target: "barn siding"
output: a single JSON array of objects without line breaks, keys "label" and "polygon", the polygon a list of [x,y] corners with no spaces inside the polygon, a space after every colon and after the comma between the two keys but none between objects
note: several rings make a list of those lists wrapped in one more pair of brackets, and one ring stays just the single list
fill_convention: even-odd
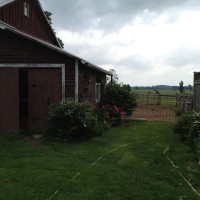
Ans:
[{"label": "barn siding", "polygon": [[0,63],[51,63],[55,64],[57,63],[61,63],[65,64],[66,68],[65,69],[66,75],[65,73],[66,79],[66,97],[74,97],[75,93],[75,60],[72,58],[62,54],[43,46],[16,35],[14,34],[0,29]]},{"label": "barn siding", "polygon": [[[89,68],[86,69],[83,65],[79,63],[79,98],[81,99],[85,99],[89,101],[95,105],[96,104],[96,100],[95,87],[97,82],[99,82],[103,85],[101,86],[105,86],[106,80],[106,75],[102,73],[98,72],[95,71]],[[89,81],[87,85],[87,82],[88,80],[85,79],[85,74],[88,75],[89,75]]]},{"label": "barn siding", "polygon": [[61,101],[61,69],[39,68],[30,68],[32,69],[28,69],[28,81],[29,95],[28,99],[29,109],[28,122],[29,120],[29,127],[27,127],[31,130],[35,130],[39,131],[43,129],[45,126],[49,106],[53,103],[55,103],[59,101]]},{"label": "barn siding", "polygon": [[[28,34],[41,39],[57,46],[59,46],[57,41],[46,19],[37,2],[38,1],[32,0],[15,0],[15,1],[4,6],[0,8],[0,20],[1,20],[21,31]],[[29,5],[29,17],[24,16],[24,2],[28,3]]]},{"label": "barn siding", "polygon": [[[4,31],[0,29],[0,63],[52,63],[56,64],[57,63],[61,63],[65,64],[65,71],[66,83],[65,81],[66,89],[66,97],[75,97],[75,59],[55,51],[26,39],[15,34],[10,32]],[[87,68],[79,62],[79,98],[84,98],[94,103],[95,101],[95,84],[99,76],[102,84],[105,85],[106,81],[106,74]],[[90,82],[88,92],[84,92],[84,73],[87,71],[90,75]]]},{"label": "barn siding", "polygon": [[7,69],[3,68],[0,68],[0,130],[5,130],[13,132],[18,132],[19,128],[19,102],[18,83],[18,69],[11,68]]},{"label": "barn siding", "polygon": [[[28,39],[18,35],[9,31],[4,30],[0,29],[0,64],[3,63],[18,64],[16,63],[25,64],[29,63],[42,64],[65,64],[65,73],[66,97],[75,97],[75,58],[69,56],[63,53],[54,50]],[[18,89],[14,88],[18,86],[18,69],[16,68],[11,70],[7,67],[6,72],[0,71],[1,77],[2,77],[0,83],[1,84],[0,89],[0,103],[4,102],[0,108],[0,113],[3,113],[0,119],[0,129],[3,129],[11,131],[18,131],[19,127],[19,98]],[[106,77],[105,73],[87,67],[79,62],[79,97],[83,98],[89,101],[94,104],[96,104],[95,99],[95,88],[96,82],[100,82],[104,85],[106,81]],[[40,129],[44,128],[44,119],[42,123],[37,123],[37,118],[31,115],[29,121],[30,129]],[[55,79],[50,85],[52,85],[46,89],[47,94],[46,97],[48,97],[48,90],[56,90],[59,84],[57,81],[59,79],[57,75]],[[90,74],[88,89],[85,93],[84,82],[84,76],[85,72]],[[47,76],[43,74],[38,71],[34,77],[41,78],[41,81],[46,79],[50,76],[47,72]],[[37,101],[37,95],[42,91],[36,91],[36,93],[29,97],[33,102]],[[3,98],[3,92],[4,84],[8,85],[5,90],[10,92]],[[37,110],[37,106],[33,108],[30,108],[29,112]],[[38,110],[42,105],[42,101],[39,101]],[[43,119],[45,118],[47,113],[47,108],[44,115],[43,113]],[[55,98],[55,102],[61,98],[57,96]],[[46,87],[44,82],[41,87],[42,88]],[[30,121],[31,119],[35,121],[35,125]],[[7,110],[9,104],[13,105]],[[9,84],[14,86],[9,88]],[[6,80],[12,80],[11,83]],[[8,74],[3,74],[8,72]]]},{"label": "barn siding", "polygon": [[194,72],[194,109],[198,109],[200,106],[200,72]]}]

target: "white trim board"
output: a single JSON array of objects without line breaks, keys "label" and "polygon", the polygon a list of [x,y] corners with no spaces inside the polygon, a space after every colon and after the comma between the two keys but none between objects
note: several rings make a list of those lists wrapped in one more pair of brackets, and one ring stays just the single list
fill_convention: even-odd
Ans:
[{"label": "white trim board", "polygon": [[79,89],[78,91],[79,83],[79,66],[77,58],[75,61],[75,98],[78,102],[78,97]]},{"label": "white trim board", "polygon": [[29,63],[25,64],[13,63],[7,64],[9,63],[2,64],[1,62],[0,67],[1,68],[61,68],[62,90],[62,100],[64,103],[65,99],[65,87],[66,89],[65,82],[65,64],[47,64],[49,63],[43,64],[44,63],[40,64]]}]

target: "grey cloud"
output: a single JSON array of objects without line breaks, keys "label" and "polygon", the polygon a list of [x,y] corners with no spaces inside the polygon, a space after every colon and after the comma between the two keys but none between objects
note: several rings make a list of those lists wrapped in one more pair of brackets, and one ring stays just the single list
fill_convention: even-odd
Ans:
[{"label": "grey cloud", "polygon": [[119,58],[117,59],[109,55],[106,48],[102,45],[97,47],[89,45],[84,44],[80,45],[77,45],[73,44],[75,45],[70,45],[66,46],[67,50],[71,52],[71,53],[75,52],[78,56],[82,57],[87,60],[98,65],[105,65],[122,66],[126,66],[127,69],[135,68],[133,69],[138,71],[142,70],[146,70],[150,67],[151,63],[143,58],[142,58],[135,56],[135,55],[124,58]]},{"label": "grey cloud", "polygon": [[119,60],[116,64],[116,65],[123,66],[127,66],[127,69],[131,69],[134,68],[134,70],[145,70],[149,68],[150,67],[150,63],[146,60],[144,58],[140,58],[133,55],[133,56],[128,57],[124,59]]},{"label": "grey cloud", "polygon": [[168,65],[179,67],[180,67],[191,64],[195,66],[195,65],[199,65],[200,61],[200,49],[191,49],[187,47],[187,48],[181,47],[183,48],[176,49],[165,57],[164,59],[164,63]]},{"label": "grey cloud", "polygon": [[[53,17],[54,27],[59,28],[57,29],[64,28],[73,31],[88,29],[89,27],[93,26],[92,21],[96,18],[100,18],[99,27],[102,29],[110,30],[119,28],[125,24],[132,19],[138,14],[143,12],[144,10],[148,10],[151,12],[159,13],[166,9],[174,7],[178,9],[186,4],[188,4],[188,0],[166,0],[164,1],[156,0],[100,0],[102,1],[96,0],[62,0],[58,1],[52,0],[41,0],[44,9],[53,12]],[[193,1],[196,2],[196,0],[191,0],[190,2],[191,6],[196,6],[200,4],[194,5]]]}]

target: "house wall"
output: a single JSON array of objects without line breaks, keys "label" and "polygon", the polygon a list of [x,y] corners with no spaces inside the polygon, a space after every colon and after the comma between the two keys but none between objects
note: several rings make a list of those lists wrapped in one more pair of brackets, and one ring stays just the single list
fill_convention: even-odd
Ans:
[{"label": "house wall", "polygon": [[200,72],[195,72],[194,75],[194,109],[196,109],[200,107]]},{"label": "house wall", "polygon": [[[59,46],[57,41],[47,21],[36,0],[15,0],[15,1],[6,5],[2,7],[0,7],[0,20],[4,21],[5,22],[19,30],[23,32],[33,36],[37,38],[39,38],[52,44]],[[24,5],[25,1],[29,6],[29,17],[25,16],[24,13]]]}]

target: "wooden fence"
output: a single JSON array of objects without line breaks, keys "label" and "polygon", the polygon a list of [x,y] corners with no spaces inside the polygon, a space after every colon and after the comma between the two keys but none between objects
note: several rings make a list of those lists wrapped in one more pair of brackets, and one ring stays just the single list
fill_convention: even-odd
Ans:
[{"label": "wooden fence", "polygon": [[200,72],[194,72],[194,109],[200,108]]},{"label": "wooden fence", "polygon": [[170,106],[179,107],[183,109],[184,111],[189,110],[192,108],[192,95],[188,94],[183,94],[169,95],[165,95],[153,93],[148,92],[150,93],[137,93],[137,102],[138,104],[149,105],[159,105]]},{"label": "wooden fence", "polygon": [[136,109],[131,117],[133,119],[142,119],[151,120],[168,121],[175,122],[177,118],[176,115],[176,111],[179,112],[179,111],[184,112],[190,110],[192,107],[192,95],[185,94],[169,95],[164,95],[153,93],[137,93],[137,105]]}]

